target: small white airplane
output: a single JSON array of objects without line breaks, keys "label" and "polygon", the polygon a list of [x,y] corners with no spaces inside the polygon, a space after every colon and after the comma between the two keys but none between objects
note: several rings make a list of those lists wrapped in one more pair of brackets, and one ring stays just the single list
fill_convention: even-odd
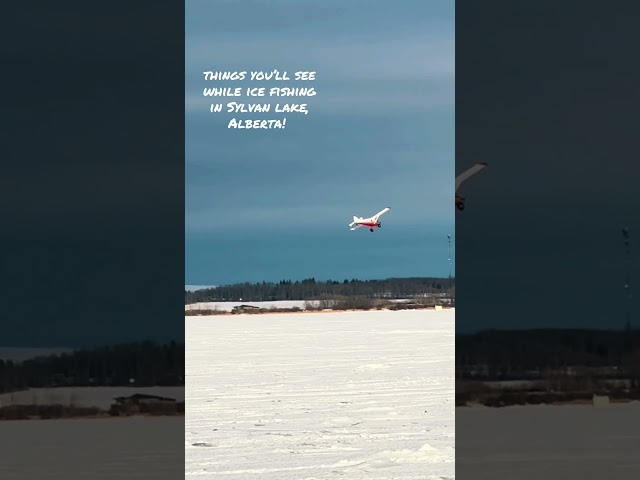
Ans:
[{"label": "small white airplane", "polygon": [[480,163],[477,163],[456,177],[455,182],[455,204],[457,209],[461,211],[465,209],[465,199],[457,194],[458,191],[463,182],[464,182],[488,166],[488,164],[484,162]]},{"label": "small white airplane", "polygon": [[353,222],[349,224],[350,230],[355,230],[363,226],[369,227],[370,231],[373,232],[375,227],[381,228],[381,224],[378,219],[391,208],[387,207],[382,210],[371,217],[367,218],[363,218],[355,216],[353,216]]}]

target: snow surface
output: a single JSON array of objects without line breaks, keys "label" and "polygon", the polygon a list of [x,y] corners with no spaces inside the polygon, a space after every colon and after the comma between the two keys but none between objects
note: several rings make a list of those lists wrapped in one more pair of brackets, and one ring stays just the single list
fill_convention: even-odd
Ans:
[{"label": "snow surface", "polygon": [[175,387],[71,387],[49,388],[39,388],[16,392],[0,394],[0,407],[11,405],[47,405],[56,404],[68,406],[97,407],[107,410],[115,402],[114,398],[122,396],[129,396],[137,393],[149,395],[153,395],[176,399],[179,403],[185,400],[184,387]]},{"label": "snow surface", "polygon": [[614,404],[599,408],[579,405],[539,406],[518,406],[502,408],[456,408],[457,438],[457,470],[463,477],[478,480],[554,480],[593,479],[638,480],[640,468],[638,421],[640,417],[640,403]]},{"label": "snow surface", "polygon": [[186,477],[227,478],[236,480],[277,479],[311,480],[345,478],[352,480],[371,479],[441,480],[455,478],[454,357],[454,310],[348,312],[296,315],[280,314],[186,317],[186,366],[185,473]]},{"label": "snow surface", "polygon": [[0,464],[0,480],[47,480],[51,479],[88,480],[138,479],[171,480],[181,478],[184,461],[184,453],[182,449],[184,425],[182,417],[130,417],[126,418],[12,421],[0,421],[0,437],[2,441],[2,460]]}]

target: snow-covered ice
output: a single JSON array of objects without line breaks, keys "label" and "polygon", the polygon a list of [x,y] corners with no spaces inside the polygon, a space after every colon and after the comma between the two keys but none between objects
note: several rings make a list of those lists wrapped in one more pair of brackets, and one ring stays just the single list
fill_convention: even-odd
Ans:
[{"label": "snow-covered ice", "polygon": [[0,421],[0,437],[2,441],[2,460],[0,464],[0,479],[22,480],[85,479],[99,480],[128,479],[174,480],[181,477],[183,458],[182,444],[183,417],[128,417],[126,418],[11,421]]},{"label": "snow-covered ice", "polygon": [[455,479],[454,358],[454,310],[390,311],[292,315],[280,314],[186,317],[186,369],[185,476],[203,478],[316,480],[333,478],[366,479]]},{"label": "snow-covered ice", "polygon": [[635,480],[639,478],[640,467],[638,418],[640,420],[640,401],[624,404],[614,404],[601,408],[586,405],[563,405],[517,406],[501,408],[463,407],[456,409],[458,431],[457,444],[457,470],[466,474],[464,478],[473,478],[479,480],[577,480],[596,479]]}]

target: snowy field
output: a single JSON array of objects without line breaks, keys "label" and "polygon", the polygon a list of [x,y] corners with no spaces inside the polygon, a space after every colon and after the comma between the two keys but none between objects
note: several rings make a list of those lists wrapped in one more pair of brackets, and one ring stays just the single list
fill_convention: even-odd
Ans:
[{"label": "snowy field", "polygon": [[122,479],[138,479],[173,480],[181,478],[184,467],[183,434],[184,425],[182,417],[149,418],[130,417],[107,419],[9,421],[0,422],[0,438],[5,439],[2,443],[2,460],[0,464],[0,479],[14,480],[93,479],[101,480]]},{"label": "snowy field", "polygon": [[614,404],[601,408],[589,406],[518,406],[502,408],[456,408],[457,433],[457,469],[461,477],[477,480],[553,480],[594,479],[637,480],[640,476],[640,457],[637,452],[640,445],[640,403]]},{"label": "snowy field", "polygon": [[43,388],[31,389],[23,391],[3,394],[0,395],[0,407],[11,405],[49,405],[56,404],[68,406],[97,407],[107,410],[115,402],[114,397],[129,396],[137,393],[172,398],[181,403],[185,398],[184,387],[176,387],[77,387]]},{"label": "snowy field", "polygon": [[[320,301],[289,300],[287,301],[274,301],[252,302],[201,302],[185,305],[185,310],[213,310],[229,312],[235,307],[243,305],[248,305],[268,309],[272,307],[281,308],[292,308],[296,307],[305,310],[308,304],[315,307],[319,307]],[[391,299],[388,301],[395,303],[410,302],[410,300],[404,299]]]},{"label": "snowy field", "polygon": [[[273,307],[282,308],[292,308],[297,307],[302,309],[306,309],[306,301],[296,300],[291,301],[241,302],[201,302],[189,305],[185,305],[185,310],[214,310],[231,312],[230,311],[235,307],[242,305],[247,305],[256,306],[262,308],[269,308]],[[316,304],[319,302],[313,302],[312,300],[311,304]]]},{"label": "snowy field", "polygon": [[202,478],[224,478],[233,480],[278,479],[312,480],[342,478],[353,480],[374,479],[439,480],[455,478],[454,359],[454,310],[390,311],[294,315],[279,314],[186,317],[186,361],[185,476]]}]

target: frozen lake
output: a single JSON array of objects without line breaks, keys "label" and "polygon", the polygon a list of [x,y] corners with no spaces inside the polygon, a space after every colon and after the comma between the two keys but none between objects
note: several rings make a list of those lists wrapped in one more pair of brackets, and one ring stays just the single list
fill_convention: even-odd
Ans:
[{"label": "frozen lake", "polygon": [[351,480],[370,479],[455,479],[454,356],[454,310],[390,311],[292,315],[280,314],[186,317],[186,378],[185,475],[206,478],[297,480],[347,478]]},{"label": "frozen lake", "polygon": [[640,445],[640,432],[638,428],[640,417],[640,403],[614,404],[601,408],[590,406],[518,406],[502,408],[456,408],[457,432],[457,470],[461,477],[477,480],[573,480],[598,479],[633,480],[640,478],[640,457],[637,452]]},{"label": "frozen lake", "polygon": [[183,467],[183,417],[146,418],[142,417],[131,418],[60,420],[0,421],[0,436],[2,440],[2,460],[0,464],[0,478],[13,480],[84,479],[142,479],[173,480],[181,478]]}]

